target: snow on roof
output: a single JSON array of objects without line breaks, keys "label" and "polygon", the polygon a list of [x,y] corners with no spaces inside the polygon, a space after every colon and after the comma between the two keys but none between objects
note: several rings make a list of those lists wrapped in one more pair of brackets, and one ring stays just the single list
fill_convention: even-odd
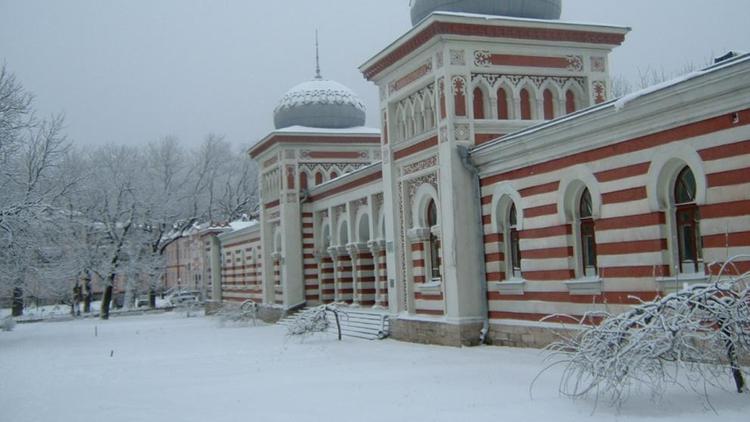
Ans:
[{"label": "snow on roof", "polygon": [[229,227],[230,227],[232,231],[236,231],[248,228],[259,224],[260,223],[256,220],[253,220],[249,221],[234,221],[229,223]]},{"label": "snow on roof", "polygon": [[304,82],[294,87],[284,94],[277,107],[276,110],[298,107],[303,105],[318,104],[345,104],[350,105],[364,112],[366,110],[363,102],[354,92],[345,86],[335,81],[319,79]]},{"label": "snow on roof", "polygon": [[658,91],[671,87],[703,75],[709,73],[728,67],[737,63],[750,60],[750,54],[746,54],[721,61],[713,65],[698,71],[691,72],[681,76],[646,88],[626,95],[618,99],[614,103],[615,110],[620,110],[627,106],[627,104],[637,99]]},{"label": "snow on roof", "polygon": [[[430,15],[437,15],[458,17],[477,18],[488,20],[495,20],[512,21],[534,23],[551,23],[563,25],[586,26],[608,28],[615,28],[629,31],[632,29],[626,26],[601,23],[582,22],[565,20],[546,19],[526,18],[509,16],[495,15],[480,14],[461,12],[435,11]],[[424,19],[424,20],[428,19],[429,15]]]},{"label": "snow on roof", "polygon": [[287,134],[294,133],[307,134],[311,133],[341,135],[361,134],[374,135],[379,135],[380,131],[379,129],[362,126],[349,128],[321,128],[301,126],[293,126],[275,130],[275,133],[283,133]]}]

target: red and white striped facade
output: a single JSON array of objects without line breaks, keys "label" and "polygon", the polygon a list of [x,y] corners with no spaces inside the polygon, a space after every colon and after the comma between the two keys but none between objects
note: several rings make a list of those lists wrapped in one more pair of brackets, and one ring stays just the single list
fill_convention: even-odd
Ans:
[{"label": "red and white striped facade", "polygon": [[[647,300],[686,284],[702,281],[730,256],[750,253],[750,58],[744,56],[718,65],[685,80],[615,102],[610,100],[609,53],[624,41],[628,28],[435,12],[361,67],[363,74],[380,88],[381,130],[292,128],[274,131],[248,151],[261,169],[262,210],[260,224],[246,233],[222,235],[223,300],[251,299],[286,309],[328,302],[388,309],[394,338],[449,344],[476,344],[484,324],[500,344],[521,326],[530,330],[517,344],[540,345],[546,341],[531,331],[548,329],[540,320],[559,313],[579,317],[591,311],[621,312],[640,298]],[[675,201],[678,183],[689,185],[686,202]],[[242,251],[255,250],[253,264],[242,261]],[[738,270],[750,270],[750,259],[739,261]]]}]

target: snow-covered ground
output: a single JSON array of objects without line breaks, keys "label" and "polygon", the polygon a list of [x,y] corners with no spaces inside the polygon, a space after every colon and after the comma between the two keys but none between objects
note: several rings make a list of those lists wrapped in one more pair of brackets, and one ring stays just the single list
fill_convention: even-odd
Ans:
[{"label": "snow-covered ground", "polygon": [[537,350],[484,347],[460,349],[409,344],[389,340],[373,342],[349,339],[339,342],[326,334],[301,340],[287,338],[283,326],[220,327],[213,318],[188,318],[178,312],[146,316],[114,318],[106,322],[94,319],[17,325],[15,332],[0,332],[0,421],[59,421],[100,420],[109,422],[168,421],[413,421],[604,421],[747,421],[750,414],[750,395],[711,390],[711,404],[720,412],[716,414],[693,392],[673,390],[656,405],[645,395],[633,397],[620,411],[602,404],[594,411],[593,400],[572,401],[557,394],[558,371],[544,376],[530,398],[529,385],[544,363],[544,355]]},{"label": "snow-covered ground", "polygon": [[[51,319],[63,319],[71,316],[71,309],[70,305],[60,304],[55,305],[35,306],[26,306],[22,316],[14,319],[17,321],[36,321],[42,319],[48,320]],[[157,297],[156,304],[157,309],[168,307],[170,304],[167,300]],[[91,308],[93,312],[92,316],[97,316],[101,305],[101,301],[95,301],[91,303]],[[0,311],[0,318],[8,317],[11,313],[11,308],[2,308]],[[144,310],[149,310],[148,307],[132,308],[131,311]],[[123,310],[112,309],[111,313],[115,314]],[[81,310],[83,309],[83,304],[80,304]]]}]

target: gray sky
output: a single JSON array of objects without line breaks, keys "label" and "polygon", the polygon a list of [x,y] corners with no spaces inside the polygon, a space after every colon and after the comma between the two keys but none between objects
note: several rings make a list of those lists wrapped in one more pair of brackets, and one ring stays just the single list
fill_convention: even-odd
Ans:
[{"label": "gray sky", "polygon": [[[323,74],[346,85],[362,96],[368,107],[368,125],[378,127],[376,88],[362,78],[357,67],[410,28],[408,0],[297,0],[275,1],[239,0],[0,0],[0,57],[36,97],[36,106],[41,113],[66,112],[68,135],[80,144],[124,143],[139,144],[172,134],[191,144],[198,143],[208,132],[223,134],[236,145],[250,146],[272,129],[272,111],[283,92],[314,75],[314,30],[319,27]],[[651,68],[671,73],[689,63],[703,65],[706,61],[731,49],[750,51],[750,0],[563,0],[563,20],[628,25],[634,30],[612,56],[612,74],[636,80],[640,70]]]}]

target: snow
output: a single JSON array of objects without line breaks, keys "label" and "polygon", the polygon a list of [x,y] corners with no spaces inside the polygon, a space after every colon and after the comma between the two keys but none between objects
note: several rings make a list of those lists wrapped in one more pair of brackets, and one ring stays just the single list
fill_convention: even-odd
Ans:
[{"label": "snow", "polygon": [[[602,23],[598,23],[578,21],[542,19],[517,17],[513,16],[494,15],[463,12],[439,11],[439,10],[431,13],[431,15],[436,15],[450,16],[472,18],[479,18],[491,21],[495,20],[502,21],[514,21],[518,22],[554,24],[564,26],[581,26],[598,27],[610,29],[618,29],[624,31],[630,31],[631,27]],[[423,21],[427,19],[430,15],[428,15]]]},{"label": "snow", "polygon": [[304,82],[294,87],[284,94],[280,102],[276,108],[276,111],[287,108],[293,108],[310,104],[348,104],[364,112],[365,108],[364,104],[360,98],[351,90],[338,82],[320,79],[316,79],[310,81]]},{"label": "snow", "polygon": [[10,421],[58,421],[99,419],[110,422],[170,420],[184,422],[324,420],[329,421],[501,421],[659,421],[663,422],[746,421],[750,405],[749,396],[711,390],[711,403],[719,412],[715,415],[694,392],[672,391],[658,404],[638,395],[619,410],[600,404],[595,410],[593,400],[572,401],[558,396],[557,387],[560,371],[554,370],[542,377],[530,398],[528,386],[544,364],[544,354],[537,350],[492,347],[454,348],[418,345],[393,341],[334,340],[333,336],[319,335],[302,341],[285,336],[285,326],[269,326],[220,328],[214,318],[184,318],[184,314],[169,313],[137,317],[119,317],[105,322],[93,319],[51,323],[19,324],[13,332],[0,334],[0,419]]},{"label": "snow", "polygon": [[234,231],[242,230],[251,227],[258,225],[260,223],[256,220],[251,220],[253,221],[234,221],[229,223],[230,228]]},{"label": "snow", "polygon": [[317,134],[346,135],[358,134],[367,135],[380,135],[380,129],[361,126],[360,127],[346,128],[320,128],[301,126],[291,126],[284,128],[275,130],[274,133],[295,134],[295,133],[306,134],[312,133]]}]

